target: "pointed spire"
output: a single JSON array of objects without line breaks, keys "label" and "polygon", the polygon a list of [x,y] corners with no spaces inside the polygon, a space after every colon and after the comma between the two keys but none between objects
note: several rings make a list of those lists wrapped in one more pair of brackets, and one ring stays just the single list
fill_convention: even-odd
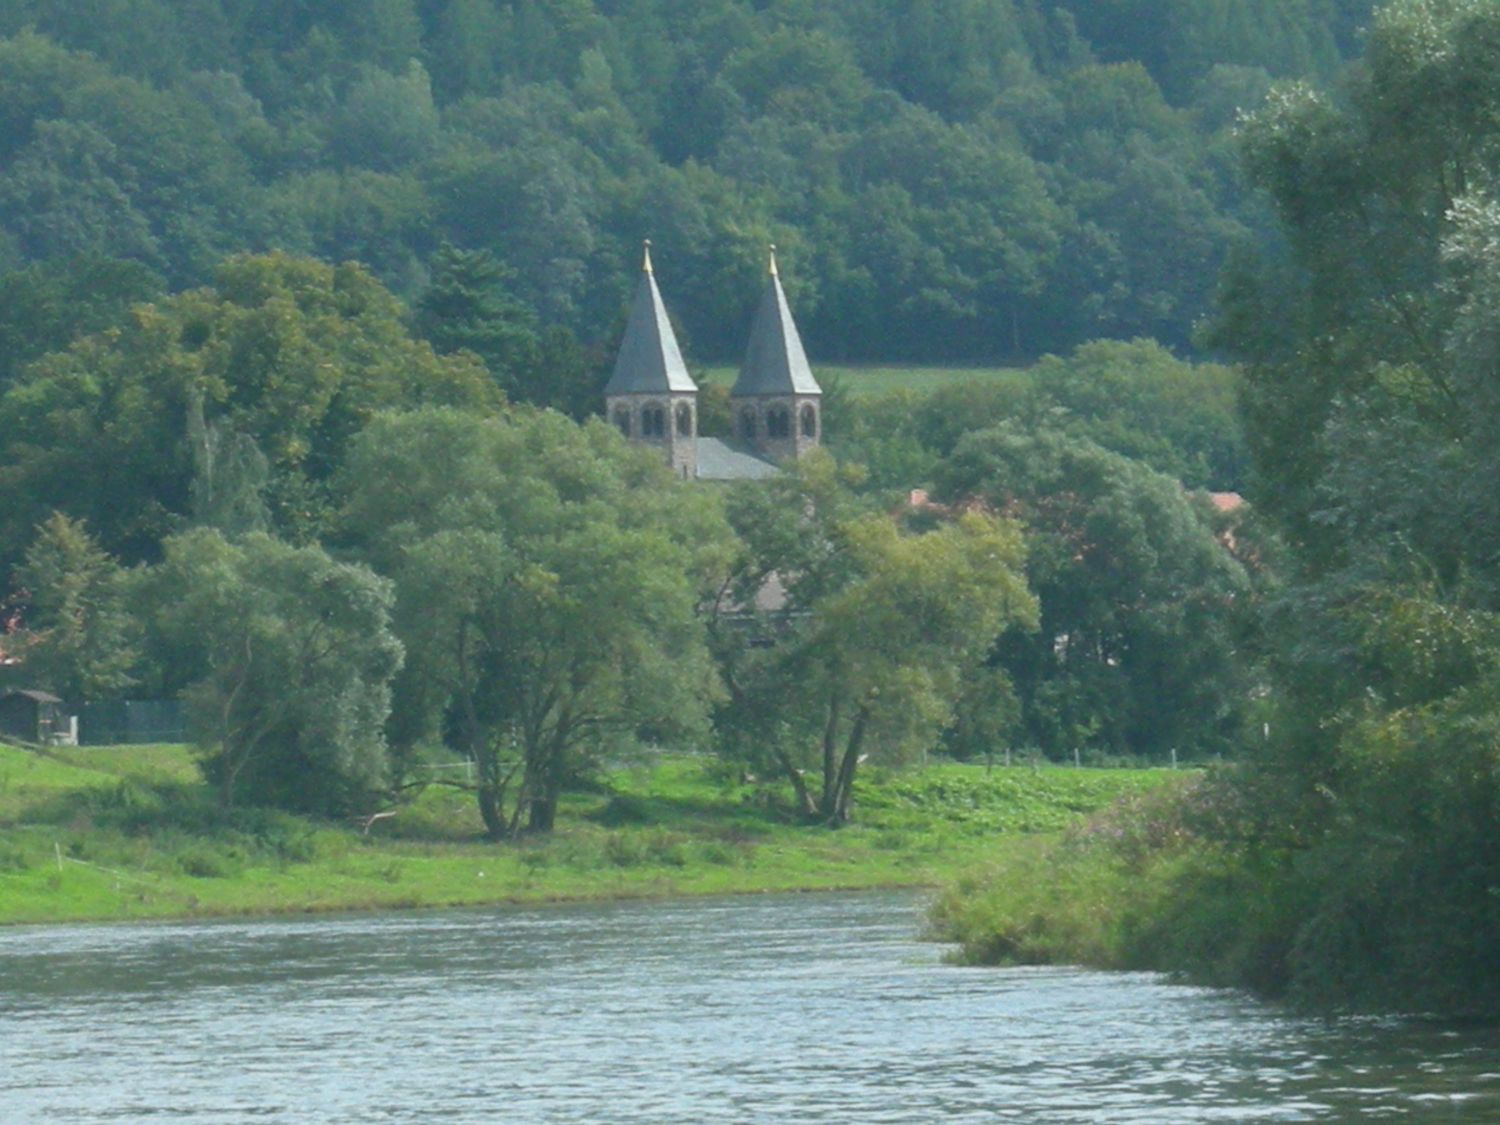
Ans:
[{"label": "pointed spire", "polygon": [[605,395],[664,393],[695,393],[697,388],[687,369],[655,281],[649,243],[644,243],[643,268],[613,373],[604,391]]},{"label": "pointed spire", "polygon": [[735,397],[758,395],[820,395],[821,390],[812,373],[797,329],[780,282],[773,244],[770,248],[768,280],[752,325],[744,363],[731,393]]}]

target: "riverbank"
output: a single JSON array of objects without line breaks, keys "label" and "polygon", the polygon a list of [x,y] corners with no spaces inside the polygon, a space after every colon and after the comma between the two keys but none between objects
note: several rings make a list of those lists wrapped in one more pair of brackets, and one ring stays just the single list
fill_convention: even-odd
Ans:
[{"label": "riverbank", "polygon": [[872,770],[859,788],[856,823],[836,831],[794,823],[772,799],[774,791],[723,773],[713,759],[667,757],[611,772],[590,792],[568,795],[557,832],[548,838],[498,845],[482,841],[472,799],[457,789],[434,786],[402,810],[368,825],[319,822],[269,810],[218,810],[184,746],[152,746],[29,751],[0,746],[0,923],[56,922],[412,908],[493,903],[938,885],[1010,848],[1021,849],[1126,794],[1161,785],[1172,771],[939,765],[898,775]]}]

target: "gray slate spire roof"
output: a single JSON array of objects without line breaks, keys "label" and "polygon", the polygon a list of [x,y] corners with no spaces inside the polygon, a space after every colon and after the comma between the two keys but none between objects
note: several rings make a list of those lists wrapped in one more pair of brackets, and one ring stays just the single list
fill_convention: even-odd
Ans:
[{"label": "gray slate spire roof", "polygon": [[648,241],[645,245],[643,269],[613,373],[604,390],[606,396],[649,393],[693,393],[698,389],[689,374],[655,282]]},{"label": "gray slate spire roof", "polygon": [[821,390],[812,373],[797,329],[780,283],[773,245],[770,256],[769,278],[753,322],[744,363],[731,393],[735,397],[762,395],[820,395]]}]

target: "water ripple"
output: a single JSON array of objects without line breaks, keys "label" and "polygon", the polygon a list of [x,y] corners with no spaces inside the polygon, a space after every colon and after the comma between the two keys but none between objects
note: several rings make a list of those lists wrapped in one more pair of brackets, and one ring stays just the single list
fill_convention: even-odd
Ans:
[{"label": "water ripple", "polygon": [[941,964],[938,948],[915,941],[919,904],[912,895],[856,894],[617,904],[258,922],[18,929],[0,932],[0,1120],[7,1122],[608,1122],[1288,1122],[1440,1116],[1443,1121],[1500,1121],[1496,1034],[1390,1021],[1297,1019],[1232,993],[1179,986],[1151,974],[1106,974],[1071,968],[961,969]]}]

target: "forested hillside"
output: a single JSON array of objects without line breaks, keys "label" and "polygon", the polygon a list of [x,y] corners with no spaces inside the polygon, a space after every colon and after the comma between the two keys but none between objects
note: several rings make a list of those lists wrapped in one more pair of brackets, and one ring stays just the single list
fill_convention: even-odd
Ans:
[{"label": "forested hillside", "polygon": [[0,381],[21,361],[101,323],[125,301],[205,283],[227,253],[272,250],[361,263],[408,301],[423,291],[441,245],[492,253],[520,310],[591,345],[610,338],[644,238],[651,237],[690,351],[701,361],[737,357],[766,242],[776,242],[809,345],[820,358],[1024,359],[1100,336],[1149,336],[1180,349],[1208,310],[1221,262],[1236,244],[1269,238],[1267,217],[1242,184],[1229,136],[1238,110],[1256,106],[1275,77],[1329,78],[1356,45],[1369,0],[828,0],[824,3],[654,0],[274,0],[2,0],[0,10],[0,263]]}]

